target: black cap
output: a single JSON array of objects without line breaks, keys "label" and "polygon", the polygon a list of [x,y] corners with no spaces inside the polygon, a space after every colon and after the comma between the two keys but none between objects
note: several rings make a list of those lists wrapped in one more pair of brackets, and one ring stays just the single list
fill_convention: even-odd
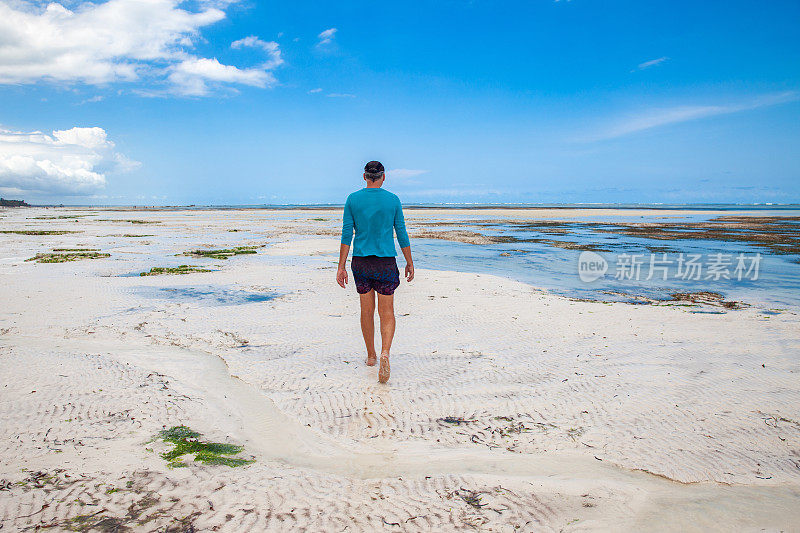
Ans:
[{"label": "black cap", "polygon": [[365,173],[370,174],[380,174],[384,172],[384,166],[378,161],[371,161],[366,164],[364,169]]}]

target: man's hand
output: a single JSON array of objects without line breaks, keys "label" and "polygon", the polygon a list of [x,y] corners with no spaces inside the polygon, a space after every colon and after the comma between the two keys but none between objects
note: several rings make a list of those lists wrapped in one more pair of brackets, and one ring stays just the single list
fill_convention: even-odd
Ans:
[{"label": "man's hand", "polygon": [[340,246],[340,253],[337,271],[336,279],[338,284],[344,289],[348,281],[348,277],[346,269],[346,263],[350,248],[349,244],[342,243]]},{"label": "man's hand", "polygon": [[[340,267],[337,271],[336,279],[338,284],[344,289],[348,281],[348,275],[346,269]],[[412,275],[413,278],[413,273]],[[413,268],[412,271],[413,272]]]},{"label": "man's hand", "polygon": [[408,283],[414,279],[414,267],[413,263],[407,263],[405,267],[405,276]]}]

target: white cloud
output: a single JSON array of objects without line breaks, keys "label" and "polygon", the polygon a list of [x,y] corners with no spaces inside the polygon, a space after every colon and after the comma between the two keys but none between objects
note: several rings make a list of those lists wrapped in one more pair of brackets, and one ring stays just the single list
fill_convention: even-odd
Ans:
[{"label": "white cloud", "polygon": [[[197,57],[191,51],[203,28],[225,19],[224,8],[232,2],[225,0],[200,2],[197,12],[182,8],[181,0],[110,0],[99,3],[82,0],[68,3],[72,10],[59,3],[51,3],[44,7],[40,3],[26,0],[0,0],[0,84],[28,84],[42,81],[65,84],[83,83],[93,85],[127,82],[152,85],[177,80],[178,92],[186,93],[186,86],[194,88],[188,94],[207,94],[199,89],[211,79],[220,83],[241,83],[263,87],[268,86],[272,75],[269,71],[281,63],[277,43],[268,43],[255,38],[254,44],[264,47],[269,59],[259,67],[241,68],[225,65],[202,68],[204,62],[219,63],[216,59]],[[228,76],[206,76],[209,69],[218,72],[225,70]],[[262,70],[261,76],[254,75],[253,70]]]},{"label": "white cloud", "polygon": [[391,169],[387,171],[387,175],[391,178],[400,179],[415,177],[419,175],[424,174],[429,172],[429,170],[411,169]]},{"label": "white cloud", "polygon": [[71,195],[86,195],[94,193],[106,185],[106,173],[128,171],[140,164],[113,150],[115,144],[108,139],[106,131],[98,127],[74,127],[67,130],[56,130],[50,135],[39,132],[23,132],[0,129],[0,190],[13,191],[20,193]]},{"label": "white cloud", "polygon": [[313,94],[317,93],[322,92],[322,88],[316,88],[308,91],[308,94]]},{"label": "white cloud", "polygon": [[319,41],[316,46],[322,46],[327,45],[332,43],[336,33],[338,31],[337,28],[330,28],[321,32],[318,36]]},{"label": "white cloud", "polygon": [[235,83],[263,88],[274,85],[276,80],[272,73],[258,68],[241,69],[235,66],[221,64],[217,59],[197,58],[191,58],[176,65],[168,77],[169,81],[174,85],[175,92],[188,96],[202,96],[209,93],[209,82]]},{"label": "white cloud", "polygon": [[83,104],[92,103],[96,103],[104,100],[105,97],[101,95],[95,95],[95,96],[85,99],[81,102],[80,101],[81,106]]},{"label": "white cloud", "polygon": [[355,94],[347,93],[330,93],[325,96],[332,98],[355,98],[356,96]]},{"label": "white cloud", "polygon": [[733,104],[711,105],[688,105],[649,109],[623,118],[618,120],[598,133],[585,140],[592,141],[610,139],[671,124],[675,124],[708,117],[746,111],[793,101],[800,99],[800,94],[792,91],[781,93],[761,96],[750,101]]},{"label": "white cloud", "polygon": [[647,61],[640,63],[637,67],[638,70],[643,70],[651,67],[656,66],[668,60],[670,58],[665,56],[659,58]]},{"label": "white cloud", "polygon": [[249,36],[231,43],[231,47],[235,49],[240,49],[246,47],[255,48],[259,48],[263,50],[268,54],[268,58],[265,62],[261,64],[261,68],[265,70],[272,70],[283,63],[278,43],[274,41],[264,41],[255,36]]}]

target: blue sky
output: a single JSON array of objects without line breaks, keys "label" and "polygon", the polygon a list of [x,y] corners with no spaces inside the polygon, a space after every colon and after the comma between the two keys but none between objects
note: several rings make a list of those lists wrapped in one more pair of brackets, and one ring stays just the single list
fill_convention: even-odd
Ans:
[{"label": "blue sky", "polygon": [[386,187],[413,202],[799,202],[800,191],[800,5],[796,2],[607,2],[573,1],[296,2],[128,0],[48,3],[0,0],[0,63],[0,195],[74,204],[241,204],[342,202],[347,193],[361,186],[360,173],[365,161],[379,158],[389,170]]}]

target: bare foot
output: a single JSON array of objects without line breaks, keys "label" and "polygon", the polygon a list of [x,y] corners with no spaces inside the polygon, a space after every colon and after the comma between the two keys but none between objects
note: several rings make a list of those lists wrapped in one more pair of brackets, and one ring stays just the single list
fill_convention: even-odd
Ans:
[{"label": "bare foot", "polygon": [[378,381],[381,383],[385,383],[389,380],[390,374],[389,354],[382,354],[380,358],[380,365],[378,375]]},{"label": "bare foot", "polygon": [[369,366],[375,366],[377,362],[377,356],[374,354],[369,355],[369,353],[366,360],[366,365]]}]

